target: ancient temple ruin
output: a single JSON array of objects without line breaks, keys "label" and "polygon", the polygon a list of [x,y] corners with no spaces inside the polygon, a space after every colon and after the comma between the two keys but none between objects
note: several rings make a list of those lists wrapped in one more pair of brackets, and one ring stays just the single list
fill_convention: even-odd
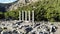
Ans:
[{"label": "ancient temple ruin", "polygon": [[[24,21],[29,21],[34,22],[34,11],[33,10],[31,11],[19,11],[19,20]],[[31,16],[31,14],[32,14],[32,15]]]}]

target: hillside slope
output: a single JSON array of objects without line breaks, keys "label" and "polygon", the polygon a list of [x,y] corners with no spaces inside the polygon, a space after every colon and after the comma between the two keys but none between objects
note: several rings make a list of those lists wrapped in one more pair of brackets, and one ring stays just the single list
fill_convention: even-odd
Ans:
[{"label": "hillside slope", "polygon": [[8,10],[15,10],[19,8],[19,7],[23,7],[23,6],[33,3],[31,2],[35,2],[39,0],[20,0],[14,4],[8,8],[10,9]]}]

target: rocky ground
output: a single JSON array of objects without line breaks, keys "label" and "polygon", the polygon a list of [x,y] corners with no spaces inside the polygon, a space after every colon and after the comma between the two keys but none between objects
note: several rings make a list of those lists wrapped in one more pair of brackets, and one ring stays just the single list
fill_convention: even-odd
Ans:
[{"label": "rocky ground", "polygon": [[60,34],[60,24],[58,23],[50,24],[52,23],[44,22],[37,22],[33,23],[28,21],[19,21],[15,20],[13,21],[0,21],[0,34]]}]

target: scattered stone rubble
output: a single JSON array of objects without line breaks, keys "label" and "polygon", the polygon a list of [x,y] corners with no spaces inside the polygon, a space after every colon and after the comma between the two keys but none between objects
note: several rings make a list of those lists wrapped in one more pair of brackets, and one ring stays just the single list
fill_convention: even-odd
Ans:
[{"label": "scattered stone rubble", "polygon": [[2,21],[0,24],[0,34],[54,34],[57,30],[57,28],[59,28],[54,25],[46,22],[46,23],[41,22],[37,23],[34,23],[34,26],[33,23],[24,21]]}]

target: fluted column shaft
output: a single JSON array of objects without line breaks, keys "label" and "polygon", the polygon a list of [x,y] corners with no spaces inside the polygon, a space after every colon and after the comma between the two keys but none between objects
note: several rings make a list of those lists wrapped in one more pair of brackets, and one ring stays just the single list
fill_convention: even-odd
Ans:
[{"label": "fluted column shaft", "polygon": [[22,11],[22,21],[24,21],[24,11]]},{"label": "fluted column shaft", "polygon": [[27,11],[25,11],[25,21],[27,21]]},{"label": "fluted column shaft", "polygon": [[34,11],[32,11],[32,22],[34,22]]}]

